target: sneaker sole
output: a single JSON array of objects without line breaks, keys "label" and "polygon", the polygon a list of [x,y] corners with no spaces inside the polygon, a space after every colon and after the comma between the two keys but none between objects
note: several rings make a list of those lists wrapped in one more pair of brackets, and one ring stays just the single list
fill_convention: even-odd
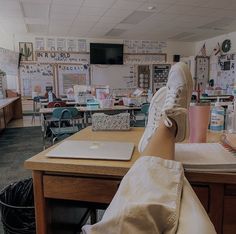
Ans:
[{"label": "sneaker sole", "polygon": [[[189,107],[191,100],[193,88],[193,82],[192,77],[190,71],[185,71],[185,67],[184,69],[182,66],[181,64],[180,68],[184,75],[184,77],[187,89],[187,107],[186,105],[187,112],[185,121],[186,123],[185,128],[183,132],[184,132],[184,135],[179,139],[176,141],[179,142],[184,141],[189,135],[189,118],[188,113]],[[187,76],[190,76],[191,78],[192,79],[188,79]],[[186,76],[186,73],[190,73],[188,74]]]},{"label": "sneaker sole", "polygon": [[[149,109],[150,111],[155,103],[156,104],[158,98],[160,100],[157,102],[162,102],[162,106],[164,104],[166,93],[166,87],[163,87],[159,89],[153,97],[150,104]],[[148,131],[150,131],[146,128],[148,128],[149,119],[147,122],[147,125],[141,138],[138,145],[138,150],[139,152],[143,152],[146,146],[147,146],[148,140],[151,137],[148,137]],[[149,112],[148,116],[148,118],[150,114]]]}]

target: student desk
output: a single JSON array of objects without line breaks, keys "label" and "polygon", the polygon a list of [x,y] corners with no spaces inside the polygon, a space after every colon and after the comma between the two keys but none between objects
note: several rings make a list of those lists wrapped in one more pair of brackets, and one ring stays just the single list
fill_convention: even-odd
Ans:
[{"label": "student desk", "polygon": [[[76,201],[93,202],[105,204],[109,204],[118,188],[120,181],[139,156],[137,146],[143,132],[143,128],[132,128],[130,131],[94,132],[89,127],[69,137],[69,139],[78,140],[101,140],[114,141],[135,142],[135,149],[131,161],[116,161],[65,159],[48,158],[44,155],[50,150],[48,149],[25,161],[25,168],[32,170],[34,185],[37,231],[38,234],[50,233],[50,210],[48,204],[49,199],[60,199]],[[236,227],[236,174],[232,173],[217,173],[187,172],[186,175],[192,186],[210,217],[215,226],[217,233],[231,234],[235,233]]]},{"label": "student desk", "polygon": [[[130,107],[119,105],[118,105],[111,108],[99,108],[83,107],[75,107],[77,108],[79,112],[83,113],[84,120],[84,124],[87,124],[87,118],[88,114],[90,117],[93,113],[100,112],[110,112],[108,113],[117,112],[130,112],[132,117],[133,114],[134,116],[134,111],[141,110],[141,107]],[[52,114],[52,113],[55,108],[41,108],[39,111],[39,112],[41,115],[41,119],[42,127],[46,126],[45,125],[44,115],[47,115]],[[43,129],[44,131],[44,128]]]}]

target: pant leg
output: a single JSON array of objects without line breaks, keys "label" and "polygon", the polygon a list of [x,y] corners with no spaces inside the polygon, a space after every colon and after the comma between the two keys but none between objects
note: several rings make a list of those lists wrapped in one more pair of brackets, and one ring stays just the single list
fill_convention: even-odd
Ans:
[{"label": "pant leg", "polygon": [[105,213],[101,221],[93,225],[88,225],[83,228],[83,233],[90,234],[155,234],[164,233],[166,234],[175,233],[178,225],[180,203],[184,177],[181,163],[163,159],[156,157],[145,156],[136,161],[136,162],[123,179],[117,192]]},{"label": "pant leg", "polygon": [[206,212],[196,195],[186,178],[184,178],[184,183],[182,197],[180,209],[179,225],[178,226],[177,234],[189,234],[187,233],[196,234],[214,234],[216,233],[215,229],[208,216]]}]

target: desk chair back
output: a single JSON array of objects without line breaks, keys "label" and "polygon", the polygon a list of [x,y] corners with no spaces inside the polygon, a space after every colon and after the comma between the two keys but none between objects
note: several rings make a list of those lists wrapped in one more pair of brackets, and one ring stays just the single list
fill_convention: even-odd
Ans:
[{"label": "desk chair back", "polygon": [[75,120],[77,120],[79,116],[79,111],[74,107],[61,108],[60,107],[58,108],[53,109],[52,118],[58,121],[58,127],[56,127],[50,128],[52,133],[52,137],[53,137],[52,142],[54,145],[55,140],[59,138],[57,137],[67,136],[75,133],[79,131],[79,129],[77,125],[75,125]]},{"label": "desk chair back", "polygon": [[61,107],[66,107],[66,103],[62,101],[52,101],[54,102],[49,102],[47,106],[48,108]]}]

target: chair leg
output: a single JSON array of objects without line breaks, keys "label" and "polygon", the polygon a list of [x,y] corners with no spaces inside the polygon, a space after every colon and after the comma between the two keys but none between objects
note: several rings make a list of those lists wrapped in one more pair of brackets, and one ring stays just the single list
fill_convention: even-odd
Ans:
[{"label": "chair leg", "polygon": [[97,221],[97,210],[92,208],[90,211],[91,224],[95,224]]},{"label": "chair leg", "polygon": [[58,137],[54,137],[52,140],[52,145],[54,145],[55,141],[57,138]]}]

